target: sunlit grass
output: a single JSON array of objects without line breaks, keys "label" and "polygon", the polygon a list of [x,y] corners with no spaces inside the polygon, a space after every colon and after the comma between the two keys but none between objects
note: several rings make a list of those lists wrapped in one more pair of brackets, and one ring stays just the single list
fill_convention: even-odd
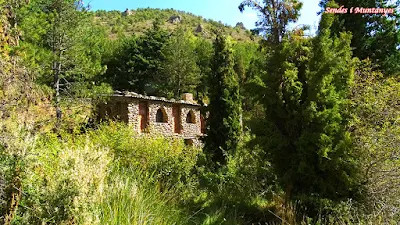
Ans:
[{"label": "sunlit grass", "polygon": [[184,216],[182,212],[175,206],[168,191],[161,193],[155,184],[149,181],[152,179],[141,174],[136,171],[131,171],[129,172],[120,172],[112,176],[109,186],[103,199],[99,206],[101,214],[100,217],[100,224],[109,225],[136,225],[153,224],[155,225],[188,224],[188,218]]}]

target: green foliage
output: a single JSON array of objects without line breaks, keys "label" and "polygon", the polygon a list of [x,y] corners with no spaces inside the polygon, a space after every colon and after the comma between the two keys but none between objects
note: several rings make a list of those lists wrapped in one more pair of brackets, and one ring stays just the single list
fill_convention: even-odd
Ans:
[{"label": "green foliage", "polygon": [[[18,13],[18,18],[23,34],[23,40],[19,49],[25,53],[23,58],[26,65],[35,72],[36,81],[40,84],[50,86],[56,89],[55,84],[60,82],[60,87],[58,91],[54,90],[64,95],[71,96],[85,97],[89,95],[83,93],[83,88],[87,89],[91,89],[98,85],[92,82],[96,76],[104,72],[105,68],[101,63],[102,56],[105,50],[103,47],[106,37],[104,32],[100,27],[96,27],[91,21],[89,16],[81,2],[69,1],[65,0],[61,1],[49,1],[35,0],[20,9]],[[53,77],[56,74],[58,78]]]},{"label": "green foliage", "polygon": [[192,169],[196,162],[196,155],[199,153],[197,149],[185,147],[182,140],[176,139],[167,139],[155,137],[138,137],[132,129],[125,125],[111,123],[109,126],[102,126],[103,132],[99,133],[95,132],[92,137],[94,142],[111,148],[113,152],[115,165],[124,168],[130,168],[142,171],[144,176],[151,176],[160,182],[166,182],[161,185],[171,186],[173,185],[177,188],[185,186],[182,182],[188,179]]},{"label": "green foliage", "polygon": [[[175,194],[178,192],[184,195],[192,189],[188,188],[191,183],[190,173],[195,163],[198,150],[185,147],[181,140],[172,141],[161,138],[141,137],[136,138],[131,129],[125,125],[112,123],[108,125],[103,125],[97,130],[88,132],[82,135],[62,133],[62,139],[51,133],[33,136],[26,136],[20,143],[25,150],[19,161],[21,184],[23,193],[14,223],[19,224],[68,224],[72,223],[83,224],[105,224],[112,223],[126,215],[125,219],[134,218],[147,223],[165,220],[177,222],[179,218],[183,218],[178,209],[171,209],[170,204],[177,205]],[[2,155],[2,159],[8,159],[1,164],[3,175],[8,174],[12,175],[12,171],[7,172],[4,168],[12,169],[10,163],[16,163],[15,159]],[[129,203],[132,208],[126,207],[125,203]],[[121,182],[128,185],[121,187]],[[25,133],[20,133],[22,138]]]},{"label": "green foliage", "polygon": [[203,98],[207,95],[209,86],[208,83],[208,77],[210,76],[211,70],[211,63],[213,48],[212,43],[207,40],[200,38],[197,41],[195,51],[196,63],[199,69],[200,83],[197,87],[196,91],[197,91],[198,94],[202,94],[202,96],[196,96],[199,98]]},{"label": "green foliage", "polygon": [[29,106],[36,102],[41,96],[37,91],[36,87],[33,83],[32,74],[23,65],[17,56],[20,52],[11,51],[16,46],[19,40],[18,27],[16,26],[15,13],[23,3],[19,1],[0,1],[0,102],[0,113],[1,119],[0,124],[1,128],[0,135],[0,220],[2,224],[10,224],[15,217],[21,198],[21,182],[23,162],[23,158],[26,151],[30,149],[31,135],[25,130],[33,124],[27,121]]},{"label": "green foliage", "polygon": [[178,224],[188,224],[188,218],[176,207],[174,207],[171,197],[171,193],[167,191],[160,193],[156,186],[151,183],[152,177],[147,177],[136,171],[121,172],[111,175],[109,183],[106,189],[106,193],[103,200],[99,203],[99,209],[101,212],[99,224],[116,225],[147,224],[161,225]]},{"label": "green foliage", "polygon": [[[346,131],[347,123],[345,111],[347,93],[353,75],[350,42],[350,35],[343,33],[340,38],[330,39],[329,28],[333,19],[333,15],[324,14],[321,21],[318,35],[311,43],[309,39],[292,37],[291,39],[284,39],[282,43],[268,59],[266,72],[261,74],[263,81],[259,86],[265,90],[259,94],[264,95],[263,101],[266,112],[266,117],[264,133],[260,137],[267,140],[260,140],[268,153],[279,179],[289,198],[297,198],[303,195],[310,199],[325,199],[338,200],[349,197],[354,197],[356,193],[355,185],[357,184],[357,168],[355,163],[355,155],[351,153],[351,143],[350,134]],[[313,210],[310,206],[307,210]]]},{"label": "green foliage", "polygon": [[24,160],[22,187],[24,193],[15,223],[20,224],[67,224],[74,221],[81,224],[86,224],[95,223],[95,205],[104,194],[103,188],[111,158],[107,148],[101,147],[97,144],[90,141],[89,137],[85,136],[73,138],[64,133],[64,140],[60,140],[54,134],[46,134],[44,135],[35,137],[32,150],[28,152]]},{"label": "green foliage", "polygon": [[167,41],[167,32],[161,28],[158,23],[154,23],[153,28],[146,31],[145,35],[137,38],[135,37],[128,38],[121,46],[119,46],[115,53],[106,63],[108,69],[106,74],[106,78],[112,85],[114,89],[135,91],[141,93],[158,93],[160,85],[164,83],[162,75],[162,70],[166,59],[162,50]]},{"label": "green foliage", "polygon": [[179,28],[169,39],[162,51],[166,57],[166,61],[163,70],[164,75],[167,79],[166,85],[167,87],[163,90],[167,90],[171,92],[170,96],[179,99],[182,93],[187,92],[193,93],[196,88],[200,83],[200,79],[199,75],[200,71],[196,63],[195,47],[196,41],[195,36]]},{"label": "green foliage", "polygon": [[238,7],[241,12],[244,12],[245,7],[249,7],[255,10],[262,15],[261,18],[256,24],[259,28],[255,30],[259,33],[262,33],[270,44],[275,45],[281,42],[287,33],[287,26],[291,23],[295,23],[300,15],[300,11],[302,7],[302,2],[295,0],[264,0],[260,2],[253,0],[244,0]]},{"label": "green foliage", "polygon": [[228,154],[233,154],[236,150],[240,140],[242,130],[241,123],[241,97],[239,91],[239,83],[233,68],[234,65],[231,40],[223,36],[219,35],[214,43],[214,53],[212,71],[209,81],[210,87],[210,104],[208,107],[209,112],[207,136],[205,140],[205,150],[210,156],[211,161],[217,165],[225,165]]},{"label": "green foliage", "polygon": [[[354,56],[363,59],[370,58],[372,62],[379,65],[386,75],[394,75],[398,74],[400,62],[400,53],[399,49],[400,41],[400,30],[399,32],[400,17],[398,9],[400,2],[396,1],[354,0],[336,0],[337,5],[332,8],[342,6],[346,8],[356,7],[373,8],[394,8],[396,13],[383,16],[382,14],[370,14],[370,15],[350,13],[336,15],[332,27],[332,35],[339,36],[342,31],[352,32],[351,48],[352,46]],[[320,6],[324,9],[329,2],[329,0],[320,0]]]},{"label": "green foliage", "polygon": [[[230,155],[227,160],[227,165],[216,173],[211,172],[205,167],[199,167],[200,179],[203,188],[206,187],[206,191],[209,191],[210,198],[206,201],[220,201],[238,205],[251,205],[253,200],[257,198],[270,198],[273,193],[279,189],[273,184],[276,182],[276,178],[272,171],[271,163],[265,160],[265,152],[260,146],[256,146],[250,149],[247,145],[240,144],[237,149],[234,155]],[[252,138],[248,135],[246,137],[246,142]],[[245,200],[242,196],[246,196]]]},{"label": "green foliage", "polygon": [[350,129],[351,129],[354,137],[355,144],[363,170],[363,182],[365,182],[364,198],[364,213],[370,217],[376,218],[383,215],[382,222],[399,221],[398,203],[395,199],[399,197],[399,179],[395,178],[400,176],[399,164],[400,165],[398,148],[400,128],[397,121],[400,117],[398,104],[400,83],[398,79],[390,78],[383,78],[383,74],[372,67],[370,61],[363,61],[358,63],[358,68],[351,94],[351,105],[349,109],[352,113],[353,117]]},{"label": "green foliage", "polygon": [[259,55],[258,49],[258,45],[252,42],[236,42],[233,47],[233,51],[235,60],[235,72],[237,73],[241,88],[245,82],[246,84],[247,78],[248,80],[247,73],[251,66],[251,62],[255,60]]},{"label": "green foliage", "polygon": [[[398,59],[396,19],[372,16],[354,17],[354,24],[344,15],[323,15],[316,38],[304,38],[301,31],[287,32],[287,25],[297,19],[301,4],[296,1],[264,1],[258,5],[253,1],[244,1],[240,7],[251,6],[264,16],[259,25],[269,41],[258,44],[249,40],[250,32],[172,9],[137,9],[127,16],[118,11],[87,12],[81,3],[71,0],[34,0],[29,2],[0,0],[0,171],[0,221],[5,224],[260,224],[268,223],[305,224],[395,224],[399,219],[399,128],[398,124],[400,83],[396,78],[386,78],[367,61],[352,60],[352,45],[355,55],[368,56],[389,74],[396,70]],[[185,146],[180,139],[137,134],[127,125],[115,123],[101,124],[94,130],[82,125],[91,115],[92,103],[102,99],[102,93],[110,93],[112,88],[177,97],[184,91],[197,92],[197,99],[206,102],[210,99],[207,137],[204,150]],[[50,99],[52,84],[61,83],[60,95],[71,97],[56,101],[65,114],[57,132],[48,129],[54,122],[46,105]],[[210,40],[215,35],[208,33],[212,30],[221,30],[234,36],[229,38],[218,36],[213,47]],[[175,24],[166,21],[173,15],[181,16],[182,22]],[[248,131],[243,133],[241,122],[242,106],[244,123]],[[349,33],[339,33],[343,30],[353,30],[353,39]],[[204,32],[193,31],[200,23]],[[375,2],[367,1],[364,6],[372,6]],[[379,45],[388,47],[378,52]],[[365,21],[376,21],[364,26]],[[273,21],[278,14],[281,20]],[[76,99],[77,96],[93,99]],[[40,93],[35,83],[41,85]],[[384,44],[381,37],[388,37]]]}]

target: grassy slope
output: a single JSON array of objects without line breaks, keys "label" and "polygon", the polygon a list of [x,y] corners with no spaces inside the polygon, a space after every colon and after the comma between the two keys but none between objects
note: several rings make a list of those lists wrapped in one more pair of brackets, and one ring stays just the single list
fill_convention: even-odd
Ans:
[{"label": "grassy slope", "polygon": [[[207,39],[213,39],[213,30],[218,29],[222,29],[233,37],[236,41],[252,41],[258,38],[252,35],[250,31],[239,27],[233,27],[211,20],[189,13],[172,9],[153,9],[148,8],[142,9],[132,10],[132,14],[127,16],[122,12],[118,11],[107,11],[101,10],[93,12],[96,24],[103,26],[107,31],[110,38],[115,39],[119,36],[129,36],[134,33],[139,35],[152,26],[153,21],[158,19],[163,23],[162,27],[167,30],[172,32],[179,27],[182,27],[186,30],[190,30],[195,34],[203,37]],[[167,20],[172,16],[179,16],[182,18],[182,22],[174,24]],[[200,33],[196,32],[196,27],[200,24],[204,27],[203,32]]]}]

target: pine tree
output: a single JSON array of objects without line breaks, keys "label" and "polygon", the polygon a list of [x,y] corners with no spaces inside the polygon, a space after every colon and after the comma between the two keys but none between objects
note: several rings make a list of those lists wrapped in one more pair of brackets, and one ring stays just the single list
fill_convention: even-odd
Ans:
[{"label": "pine tree", "polygon": [[112,85],[114,89],[134,91],[139,93],[146,94],[144,93],[158,94],[162,93],[162,89],[165,84],[165,77],[162,73],[166,58],[162,50],[168,39],[168,33],[159,26],[158,22],[154,22],[152,28],[146,31],[143,36],[138,37],[134,36],[126,40],[123,44],[119,46],[115,52],[106,63],[108,68],[105,76]]},{"label": "pine tree", "polygon": [[193,34],[186,32],[182,29],[178,29],[178,30],[174,32],[161,52],[166,56],[166,60],[163,67],[163,73],[167,80],[166,85],[164,92],[172,92],[172,96],[179,98],[183,92],[193,92],[198,84],[200,83],[200,72],[199,68],[196,63],[194,36]]},{"label": "pine tree", "polygon": [[239,143],[241,135],[241,97],[239,91],[239,84],[234,71],[234,65],[231,40],[221,35],[218,35],[214,43],[214,53],[211,77],[210,78],[210,92],[209,117],[207,122],[208,126],[207,135],[205,142],[205,150],[210,156],[211,161],[218,167],[224,165],[227,160],[227,155],[234,153]]},{"label": "pine tree", "polygon": [[37,74],[38,82],[42,84],[51,85],[54,91],[54,96],[57,121],[60,122],[62,117],[61,102],[62,96],[68,95],[69,97],[83,92],[83,87],[90,87],[88,80],[93,79],[97,75],[103,72],[105,68],[101,65],[101,43],[99,43],[102,32],[93,28],[91,22],[87,9],[80,0],[33,0],[21,9],[18,17],[24,34],[21,45],[27,54],[25,56],[25,61]]}]

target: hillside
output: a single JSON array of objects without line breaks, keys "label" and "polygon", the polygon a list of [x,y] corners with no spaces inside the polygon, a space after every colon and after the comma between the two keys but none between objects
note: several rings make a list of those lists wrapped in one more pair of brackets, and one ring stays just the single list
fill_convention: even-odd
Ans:
[{"label": "hillside", "polygon": [[110,38],[114,39],[120,36],[129,36],[134,33],[139,35],[151,26],[154,21],[159,20],[161,23],[163,28],[169,31],[173,31],[182,26],[186,30],[191,30],[196,36],[202,36],[207,39],[213,39],[213,30],[222,29],[233,37],[236,41],[251,41],[257,38],[247,29],[240,22],[234,27],[209,19],[186,12],[172,9],[159,9],[143,8],[145,9],[127,10],[124,12],[114,10],[110,11],[100,10],[93,12],[95,23],[105,28]]}]

